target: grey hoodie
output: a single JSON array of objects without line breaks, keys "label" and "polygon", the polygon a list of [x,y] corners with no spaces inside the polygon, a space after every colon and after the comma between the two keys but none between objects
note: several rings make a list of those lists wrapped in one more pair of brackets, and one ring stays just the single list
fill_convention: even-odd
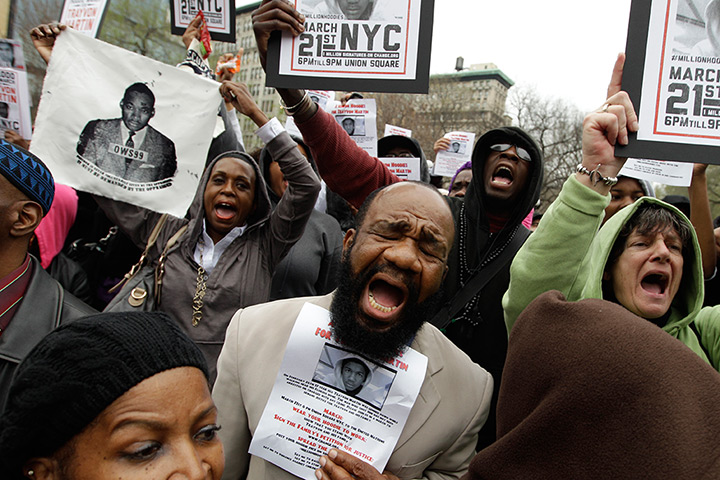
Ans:
[{"label": "grey hoodie", "polygon": [[[171,315],[198,345],[207,358],[213,383],[216,375],[216,362],[224,341],[225,330],[237,309],[268,301],[273,269],[302,235],[320,189],[319,180],[288,134],[284,132],[270,142],[267,148],[277,160],[289,184],[288,188],[276,209],[272,210],[265,183],[254,160],[245,153],[229,152],[219,156],[209,164],[200,181],[193,201],[184,218],[169,217],[150,255],[150,260],[155,263],[168,239],[183,225],[188,224],[188,230],[171,250],[166,261],[160,309]],[[196,293],[198,266],[193,257],[195,247],[202,234],[204,214],[203,195],[214,163],[227,156],[246,159],[256,171],[256,211],[248,218],[247,229],[227,247],[207,280],[207,290],[203,300],[202,317],[197,328],[191,325],[193,299]],[[148,237],[161,214],[143,208],[101,197],[95,198],[108,217],[124,231],[140,249],[144,249]]]}]

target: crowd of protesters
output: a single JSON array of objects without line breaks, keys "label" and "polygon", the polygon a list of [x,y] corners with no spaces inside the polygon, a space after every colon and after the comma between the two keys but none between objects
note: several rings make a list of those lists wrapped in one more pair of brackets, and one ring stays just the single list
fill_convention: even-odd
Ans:
[{"label": "crowd of protesters", "polygon": [[[618,175],[626,160],[614,154],[639,127],[635,107],[620,87],[625,55],[620,55],[613,69],[607,97],[583,122],[582,160],[551,206],[537,210],[545,169],[541,148],[530,134],[512,125],[486,131],[476,140],[470,161],[459,167],[442,192],[433,186],[424,151],[414,138],[393,135],[378,139],[378,157],[420,158],[420,181],[404,182],[352,140],[350,131],[300,89],[276,89],[302,137],[291,135],[255,103],[247,87],[221,68],[216,78],[223,101],[217,116],[225,131],[212,139],[197,190],[184,217],[176,217],[58,184],[42,159],[29,152],[33,144],[8,131],[0,146],[0,478],[44,480],[189,478],[196,479],[292,479],[296,476],[247,451],[276,381],[293,326],[307,303],[329,310],[333,338],[352,352],[336,363],[332,381],[344,396],[360,397],[374,375],[368,359],[391,359],[410,347],[428,358],[427,369],[408,420],[383,472],[338,447],[317,458],[318,480],[554,478],[718,478],[720,459],[715,445],[720,434],[720,275],[720,220],[711,220],[705,164],[695,164],[687,199],[657,199],[650,182]],[[283,0],[265,0],[253,14],[253,28],[263,69],[271,34],[279,30],[296,36],[304,32],[303,15]],[[132,311],[126,290],[110,289],[143,255],[157,275],[151,312]],[[120,103],[129,143],[154,113],[153,93],[131,86]],[[64,26],[50,23],[30,31],[35,47],[47,63]],[[246,153],[236,115],[251,118],[265,147]],[[195,20],[182,37],[188,49],[201,37]],[[186,61],[178,66],[207,77],[213,72]],[[452,148],[449,138],[437,140],[434,153]],[[144,108],[141,121],[128,111]]]}]

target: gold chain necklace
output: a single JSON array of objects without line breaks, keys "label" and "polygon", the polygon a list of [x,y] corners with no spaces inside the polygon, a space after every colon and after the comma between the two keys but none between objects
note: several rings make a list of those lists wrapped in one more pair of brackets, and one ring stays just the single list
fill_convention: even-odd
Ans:
[{"label": "gold chain necklace", "polygon": [[200,252],[200,262],[198,268],[196,282],[196,291],[193,300],[192,309],[193,307],[192,320],[192,326],[197,327],[202,317],[202,313],[203,299],[206,293],[206,285],[207,277],[206,272],[202,265],[203,263],[203,251],[204,241],[201,239],[198,245]]}]

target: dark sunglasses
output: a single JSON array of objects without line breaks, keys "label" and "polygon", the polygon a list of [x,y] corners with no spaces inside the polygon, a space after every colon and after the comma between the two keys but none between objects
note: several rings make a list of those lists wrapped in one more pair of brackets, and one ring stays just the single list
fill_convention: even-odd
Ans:
[{"label": "dark sunglasses", "polygon": [[532,158],[527,150],[521,147],[515,145],[509,144],[496,144],[489,147],[493,151],[500,152],[504,152],[508,150],[514,146],[517,153],[517,156],[523,160],[528,162],[532,162]]},{"label": "dark sunglasses", "polygon": [[390,153],[386,154],[383,158],[415,158],[413,154],[409,152],[403,152],[398,154]]}]

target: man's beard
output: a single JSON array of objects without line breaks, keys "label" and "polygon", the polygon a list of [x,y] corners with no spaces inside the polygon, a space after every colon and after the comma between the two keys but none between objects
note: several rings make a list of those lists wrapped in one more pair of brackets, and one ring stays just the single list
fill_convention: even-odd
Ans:
[{"label": "man's beard", "polygon": [[361,298],[370,279],[378,272],[393,272],[394,268],[386,265],[375,266],[355,276],[351,270],[349,258],[353,248],[344,256],[341,265],[340,280],[330,308],[333,337],[336,341],[357,352],[379,360],[387,360],[395,357],[409,344],[422,326],[435,312],[442,295],[440,290],[421,303],[418,303],[419,289],[411,282],[406,282],[409,291],[408,298],[398,319],[390,328],[382,331],[373,331],[364,326],[357,317],[363,315],[359,307]]}]

